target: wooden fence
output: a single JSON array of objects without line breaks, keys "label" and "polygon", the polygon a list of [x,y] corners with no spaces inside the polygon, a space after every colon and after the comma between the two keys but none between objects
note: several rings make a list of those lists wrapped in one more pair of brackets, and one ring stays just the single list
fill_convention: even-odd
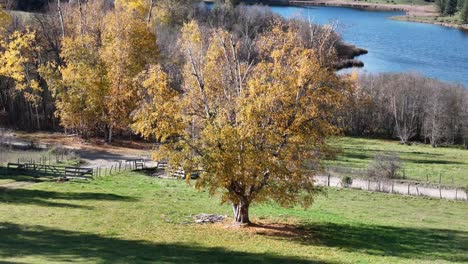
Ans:
[{"label": "wooden fence", "polygon": [[7,163],[7,170],[18,170],[27,173],[31,173],[35,175],[40,174],[46,176],[61,177],[72,178],[87,179],[91,179],[94,174],[94,170],[91,168],[85,168],[66,166],[61,166],[44,164],[30,163]]}]

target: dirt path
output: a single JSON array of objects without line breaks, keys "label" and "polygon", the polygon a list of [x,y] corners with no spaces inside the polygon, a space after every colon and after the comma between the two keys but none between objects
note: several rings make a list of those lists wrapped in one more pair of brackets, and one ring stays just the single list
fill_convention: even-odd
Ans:
[{"label": "dirt path", "polygon": [[411,182],[405,182],[393,180],[394,181],[375,181],[363,179],[353,178],[351,184],[343,184],[341,177],[327,176],[314,176],[315,184],[319,186],[327,186],[339,188],[350,188],[376,192],[381,192],[404,195],[417,196],[421,196],[441,199],[454,200],[468,201],[468,192],[463,188],[438,188],[434,186]]},{"label": "dirt path", "polygon": [[2,136],[2,142],[18,148],[26,148],[33,145],[37,148],[46,150],[51,147],[58,146],[65,148],[72,151],[78,155],[83,163],[82,167],[93,168],[109,168],[119,162],[136,159],[143,159],[151,164],[151,154],[152,144],[128,140],[117,141],[112,144],[108,144],[99,139],[91,139],[86,141],[75,135],[67,135],[59,133],[16,133],[11,131],[7,131]]}]

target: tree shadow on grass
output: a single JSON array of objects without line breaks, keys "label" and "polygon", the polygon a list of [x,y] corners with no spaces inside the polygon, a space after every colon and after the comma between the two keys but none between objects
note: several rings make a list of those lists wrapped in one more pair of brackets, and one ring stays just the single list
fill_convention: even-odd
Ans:
[{"label": "tree shadow on grass", "polygon": [[29,226],[3,222],[0,226],[0,258],[25,257],[39,256],[42,260],[62,262],[84,261],[108,264],[127,263],[153,263],[157,262],[170,263],[257,263],[326,263],[328,262],[306,260],[294,257],[279,256],[271,254],[264,254],[230,251],[220,247],[210,248],[178,243],[173,244],[151,243],[146,241],[130,240],[99,236],[94,234],[54,229],[42,226]]},{"label": "tree shadow on grass", "polygon": [[[448,161],[446,160],[441,160],[437,159],[437,156],[442,156],[442,154],[438,154],[418,152],[408,152],[396,151],[395,154],[403,156],[402,160],[406,162],[418,163],[439,164],[464,164],[464,163]],[[356,151],[351,152],[345,152],[338,157],[344,159],[350,159],[369,160],[373,160],[377,154],[383,154],[392,151],[374,150],[364,150]],[[407,155],[409,154],[414,154],[421,158],[428,158],[426,160],[407,158],[403,155]]]},{"label": "tree shadow on grass", "polygon": [[25,171],[13,170],[12,169],[8,170],[4,167],[0,166],[0,180],[10,180],[18,182],[38,182],[49,181],[53,179],[53,177],[51,177],[44,175],[37,175],[29,174]]},{"label": "tree shadow on grass", "polygon": [[[275,236],[280,239],[294,240],[305,245],[317,245],[338,248],[351,252],[360,252],[364,254],[379,256],[390,256],[410,259],[433,260],[444,260],[454,262],[468,262],[468,232],[444,229],[409,228],[373,225],[344,225],[332,223],[317,223],[298,226],[287,226],[280,229],[274,226],[262,227],[273,231],[263,233],[264,235]],[[289,232],[284,232],[285,227]]]},{"label": "tree shadow on grass", "polygon": [[123,201],[127,202],[136,201],[137,199],[130,197],[113,194],[84,192],[77,193],[71,192],[59,192],[38,190],[20,189],[22,188],[13,189],[0,187],[0,203],[19,204],[31,204],[43,206],[76,208],[91,209],[92,207],[68,203],[59,202],[51,200],[52,199],[73,201],[80,200],[96,200],[119,201]]},{"label": "tree shadow on grass", "polygon": [[428,160],[410,159],[403,159],[404,162],[408,162],[418,164],[429,164],[436,165],[434,164],[443,165],[458,165],[467,164],[465,163],[456,161],[440,160]]}]

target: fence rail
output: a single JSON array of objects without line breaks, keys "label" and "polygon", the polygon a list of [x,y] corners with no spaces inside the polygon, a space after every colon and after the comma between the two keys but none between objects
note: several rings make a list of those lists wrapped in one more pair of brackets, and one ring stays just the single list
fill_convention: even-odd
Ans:
[{"label": "fence rail", "polygon": [[94,174],[94,170],[90,168],[85,168],[66,166],[61,166],[44,164],[30,163],[7,163],[7,170],[19,170],[27,172],[31,172],[35,174],[41,173],[47,176],[73,178],[88,179],[92,178]]}]

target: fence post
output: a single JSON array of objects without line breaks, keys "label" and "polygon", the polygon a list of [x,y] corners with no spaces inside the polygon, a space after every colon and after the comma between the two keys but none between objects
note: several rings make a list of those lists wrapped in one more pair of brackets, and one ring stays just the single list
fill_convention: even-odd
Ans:
[{"label": "fence post", "polygon": [[407,195],[410,195],[410,186],[411,182],[408,182],[408,186]]},{"label": "fence post", "polygon": [[330,186],[330,174],[328,174],[327,179],[327,186]]},{"label": "fence post", "polygon": [[442,199],[441,188],[441,174],[439,171],[439,193],[440,199]]}]

